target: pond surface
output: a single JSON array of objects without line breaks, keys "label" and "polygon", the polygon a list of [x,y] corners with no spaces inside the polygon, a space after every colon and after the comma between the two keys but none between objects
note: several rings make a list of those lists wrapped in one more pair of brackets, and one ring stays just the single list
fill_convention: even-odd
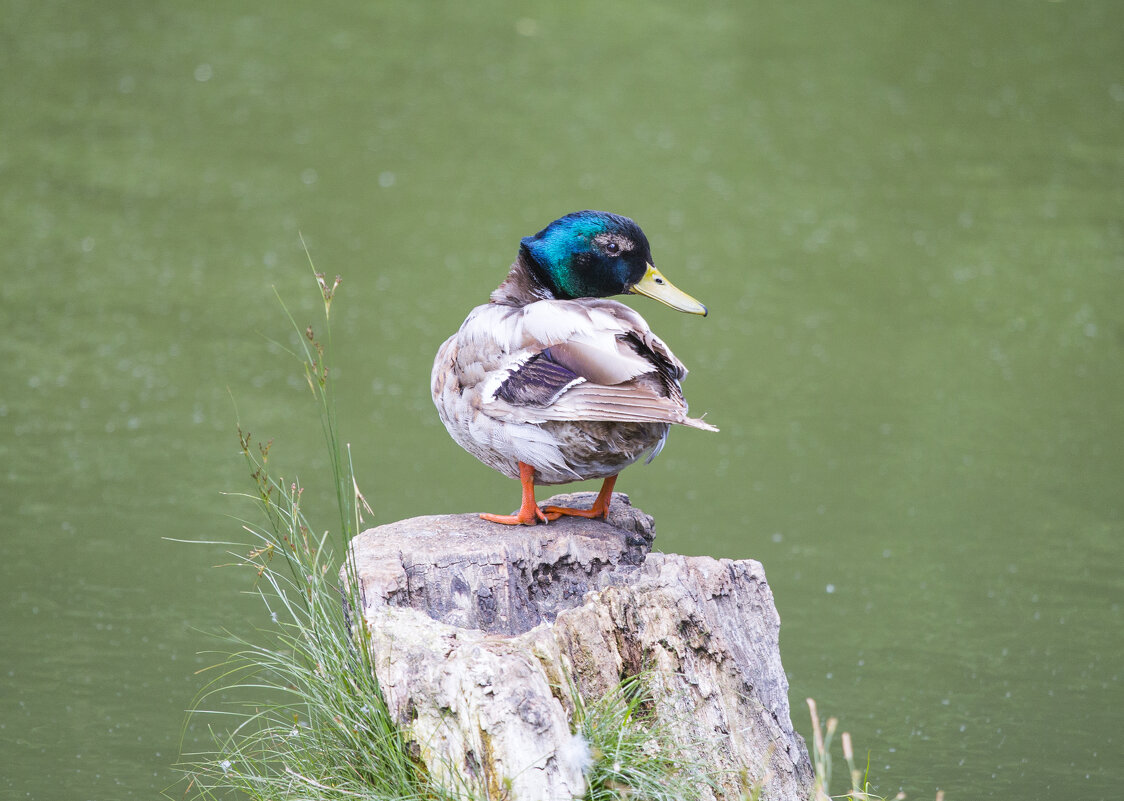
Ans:
[{"label": "pond surface", "polygon": [[806,696],[850,729],[880,792],[926,799],[1117,798],[1124,774],[1121,742],[1124,500],[1124,5],[1117,2],[580,4],[538,9],[515,3],[80,4],[5,0],[0,27],[0,320],[0,576],[3,588],[0,795],[14,799],[150,799],[173,783],[178,752],[208,743],[202,725],[181,729],[220,627],[245,633],[265,616],[222,547],[173,541],[237,539],[245,505],[222,493],[250,488],[238,451],[234,420],[274,444],[274,459],[326,499],[318,424],[273,287],[302,322],[318,319],[301,232],[319,269],[345,276],[334,310],[341,421],[378,522],[427,513],[514,509],[519,488],[457,449],[439,424],[427,393],[435,348],[503,277],[521,238],[569,210],[596,207],[631,215],[645,227],[662,272],[712,309],[704,321],[638,299],[635,305],[692,369],[686,395],[722,432],[677,431],[653,465],[629,469],[617,485],[656,518],[662,550],[762,560],[777,598],[795,723],[807,735]]}]

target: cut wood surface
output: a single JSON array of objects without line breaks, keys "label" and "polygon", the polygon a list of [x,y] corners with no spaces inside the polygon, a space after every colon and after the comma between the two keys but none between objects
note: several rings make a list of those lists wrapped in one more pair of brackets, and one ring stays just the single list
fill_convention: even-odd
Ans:
[{"label": "cut wood surface", "polygon": [[[607,522],[568,518],[533,527],[497,525],[468,514],[411,518],[365,531],[352,542],[377,676],[392,713],[407,732],[418,755],[445,783],[516,801],[553,801],[581,796],[585,790],[583,771],[588,751],[572,732],[572,687],[589,704],[629,677],[644,672],[654,699],[654,714],[718,778],[718,797],[739,798],[747,782],[764,781],[764,800],[793,801],[808,798],[813,774],[804,744],[791,725],[785,677],[778,649],[779,618],[760,562],[652,553],[653,520],[616,493]],[[589,508],[593,493],[558,495],[543,504]]]}]

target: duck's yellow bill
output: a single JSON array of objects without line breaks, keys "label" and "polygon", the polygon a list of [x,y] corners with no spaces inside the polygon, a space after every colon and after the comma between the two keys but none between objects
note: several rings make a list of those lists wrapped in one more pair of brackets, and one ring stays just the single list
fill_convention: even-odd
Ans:
[{"label": "duck's yellow bill", "polygon": [[653,265],[648,264],[646,273],[637,284],[631,288],[630,293],[643,295],[665,304],[677,310],[692,314],[707,315],[707,307],[686,293],[673,286]]}]

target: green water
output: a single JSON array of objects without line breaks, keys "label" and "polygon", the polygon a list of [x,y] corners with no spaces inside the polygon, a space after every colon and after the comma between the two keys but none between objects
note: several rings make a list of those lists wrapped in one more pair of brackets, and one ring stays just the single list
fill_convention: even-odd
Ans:
[{"label": "green water", "polygon": [[[169,539],[236,539],[243,506],[220,493],[249,487],[237,450],[233,397],[245,427],[276,440],[275,459],[318,491],[325,464],[308,389],[281,347],[289,338],[272,286],[305,322],[316,314],[299,231],[321,270],[345,276],[335,311],[341,418],[379,522],[424,513],[514,509],[518,487],[458,450],[439,424],[427,393],[435,348],[503,277],[520,238],[567,211],[593,206],[630,215],[643,224],[663,273],[712,309],[704,321],[639,300],[634,304],[691,368],[687,396],[723,433],[678,431],[652,466],[627,470],[617,485],[656,518],[662,550],[761,559],[777,596],[795,723],[808,733],[803,699],[811,694],[852,733],[881,793],[946,799],[1117,798],[1124,774],[1121,740],[1124,483],[1124,6],[1116,2],[930,3],[478,4],[4,2],[0,2],[0,521],[0,587],[0,795],[14,799],[151,799],[174,781],[183,721],[219,627],[245,632],[264,618],[218,546],[188,546]],[[189,750],[208,741],[198,725],[182,733]]]}]

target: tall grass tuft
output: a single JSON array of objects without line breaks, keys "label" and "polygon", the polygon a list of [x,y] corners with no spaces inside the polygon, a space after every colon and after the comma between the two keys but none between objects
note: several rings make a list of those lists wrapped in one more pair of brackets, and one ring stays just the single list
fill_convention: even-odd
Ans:
[{"label": "tall grass tuft", "polygon": [[[334,534],[318,533],[301,508],[302,485],[272,472],[270,443],[258,443],[238,425],[239,444],[254,484],[254,493],[245,495],[259,510],[258,521],[242,521],[251,543],[222,543],[242,550],[233,552],[234,563],[254,571],[254,591],[269,612],[270,624],[254,631],[253,639],[226,633],[228,648],[207,672],[213,676],[197,698],[190,718],[207,720],[216,749],[182,756],[188,796],[210,799],[242,792],[251,799],[286,801],[290,799],[451,799],[457,796],[432,782],[389,713],[374,674],[364,625],[351,626],[345,610],[363,608],[347,544],[359,531],[366,504],[356,482],[348,448],[340,446],[330,368],[332,301],[341,281],[330,282],[313,270],[324,308],[324,338],[318,337],[311,326],[300,329],[282,301],[281,306],[299,336],[300,348],[296,353],[316,402],[331,463],[339,518]],[[349,581],[339,585],[339,552]]]},{"label": "tall grass tuft", "polygon": [[666,725],[660,723],[652,712],[653,698],[648,686],[650,674],[645,672],[625,679],[596,702],[586,704],[575,689],[571,692],[575,705],[574,727],[590,746],[592,764],[587,773],[587,790],[584,801],[695,801],[717,787],[705,766],[689,758],[690,749],[674,739]]}]

